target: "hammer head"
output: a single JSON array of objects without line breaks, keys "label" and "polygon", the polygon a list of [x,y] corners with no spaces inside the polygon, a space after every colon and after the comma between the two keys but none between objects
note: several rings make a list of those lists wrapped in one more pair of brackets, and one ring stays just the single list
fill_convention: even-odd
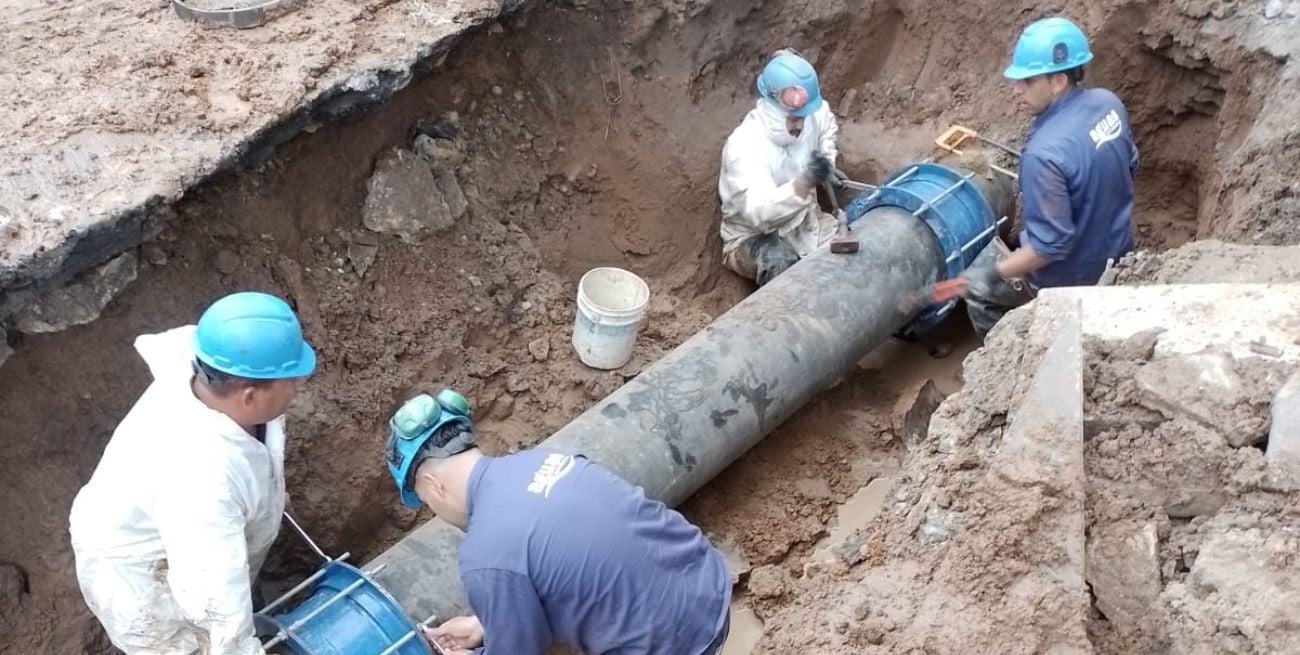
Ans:
[{"label": "hammer head", "polygon": [[[834,213],[836,221],[836,233],[830,243],[830,252],[837,254],[851,254],[859,251],[859,242],[857,237],[850,234],[848,228],[848,221],[843,211],[836,206]],[[828,183],[827,193],[834,199],[834,190],[830,188]]]},{"label": "hammer head", "polygon": [[845,234],[840,234],[833,238],[830,244],[830,252],[838,254],[851,254],[859,251],[859,242],[856,237]]}]

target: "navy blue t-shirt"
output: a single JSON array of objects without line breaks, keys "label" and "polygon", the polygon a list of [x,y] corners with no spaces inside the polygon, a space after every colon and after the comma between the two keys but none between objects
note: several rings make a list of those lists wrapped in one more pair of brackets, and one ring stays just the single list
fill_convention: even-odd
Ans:
[{"label": "navy blue t-shirt", "polygon": [[494,655],[541,655],[553,642],[579,648],[584,654],[698,655],[711,645],[724,625],[730,605],[730,575],[724,559],[696,527],[662,503],[648,499],[641,490],[586,459],[537,449],[499,458],[484,458],[474,467],[469,484],[469,524],[459,555],[460,574],[471,606],[485,628],[485,647],[476,652]]},{"label": "navy blue t-shirt", "polygon": [[1139,160],[1125,107],[1112,92],[1102,89],[1076,89],[1056,100],[1032,124],[1029,139],[1019,163],[1019,182],[1022,199],[1024,228],[1020,242],[1052,262],[1028,277],[1038,287],[1093,285],[1099,280],[1109,258],[1118,258],[1133,248],[1132,208],[1133,202],[1133,175]]}]

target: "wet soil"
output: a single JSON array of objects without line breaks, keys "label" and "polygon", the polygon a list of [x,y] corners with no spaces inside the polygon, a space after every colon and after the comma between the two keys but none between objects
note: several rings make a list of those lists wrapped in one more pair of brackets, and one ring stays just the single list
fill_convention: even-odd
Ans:
[{"label": "wet soil", "polygon": [[[827,98],[842,118],[841,168],[868,182],[931,153],[933,137],[957,121],[1005,141],[1020,143],[1028,119],[1016,113],[997,74],[1017,29],[1041,12],[1037,5],[942,2],[860,3],[850,7],[821,0],[766,4],[718,0],[632,3],[538,2],[493,28],[476,32],[388,104],[303,133],[256,168],[230,173],[188,191],[160,232],[142,247],[140,276],[92,323],[55,334],[14,336],[15,354],[0,369],[0,471],[5,497],[0,522],[17,527],[1,534],[0,650],[27,653],[104,653],[107,644],[79,598],[67,539],[67,509],[117,423],[147,383],[145,369],[129,346],[136,335],[191,322],[208,302],[229,291],[261,288],[291,299],[321,354],[321,369],[292,408],[288,485],[303,522],[329,550],[371,557],[425,517],[394,504],[379,452],[386,417],[408,394],[447,384],[464,391],[476,407],[487,447],[499,453],[537,442],[751,291],[718,264],[716,160],[725,136],[752,104],[751,80],[765,53],[780,45],[795,45],[818,64]],[[1075,16],[1094,37],[1098,59],[1087,81],[1115,89],[1129,105],[1144,158],[1136,216],[1144,246],[1162,247],[1211,236],[1246,242],[1294,243],[1300,234],[1294,191],[1295,87],[1283,45],[1268,40],[1277,20],[1213,3],[1157,4],[1110,0]],[[828,591],[791,583],[829,529],[836,507],[876,477],[896,475],[906,462],[894,405],[908,386],[925,378],[950,379],[962,353],[938,361],[896,344],[808,407],[683,507],[708,533],[737,542],[774,593],[751,600],[765,620]],[[360,274],[347,252],[359,238],[366,182],[380,157],[411,144],[409,127],[420,118],[453,121],[464,160],[455,172],[470,209],[453,227],[411,244],[380,237],[374,264]],[[653,289],[650,316],[632,365],[614,373],[581,367],[568,346],[576,278],[595,265],[619,265],[645,276]],[[268,567],[269,578],[293,577],[313,563],[307,551],[286,537]],[[773,626],[765,646],[810,644],[810,626]],[[92,107],[49,108],[54,126],[97,115]],[[107,57],[123,45],[95,43],[84,57]],[[954,24],[991,38],[951,39]],[[202,38],[213,49],[233,33],[213,31]],[[76,37],[52,30],[51,43]],[[227,120],[215,107],[204,120]]]}]

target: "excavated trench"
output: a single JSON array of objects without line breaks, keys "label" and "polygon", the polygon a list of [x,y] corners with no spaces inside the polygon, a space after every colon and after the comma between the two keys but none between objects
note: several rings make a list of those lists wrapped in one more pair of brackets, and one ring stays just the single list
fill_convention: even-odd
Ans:
[{"label": "excavated trench", "polygon": [[[387,416],[403,398],[434,386],[453,386],[472,398],[487,449],[503,453],[538,442],[703,326],[751,290],[720,267],[715,186],[721,142],[751,105],[750,82],[766,51],[795,45],[818,64],[827,98],[841,117],[841,166],[860,180],[875,181],[902,165],[930,154],[930,143],[949,123],[964,122],[1005,141],[1019,141],[1027,118],[1016,114],[998,75],[1015,32],[1042,11],[1025,1],[990,12],[978,2],[757,3],[720,1],[590,7],[584,2],[543,2],[468,36],[445,60],[381,107],[298,136],[265,164],[206,183],[186,195],[161,233],[139,249],[140,273],[95,322],[54,334],[20,336],[0,375],[0,410],[5,432],[0,474],[5,483],[0,652],[109,653],[107,642],[79,598],[65,526],[71,499],[93,469],[113,428],[149,380],[130,343],[136,335],[190,322],[212,298],[237,289],[265,289],[292,299],[323,364],[291,411],[288,488],[296,511],[326,549],[366,560],[428,517],[399,507],[379,455]],[[1162,249],[1205,237],[1294,242],[1294,217],[1279,225],[1265,197],[1289,188],[1281,134],[1253,129],[1283,63],[1246,45],[1203,35],[1203,18],[1150,3],[1116,1],[1079,18],[1097,38],[1089,83],[1112,88],[1128,103],[1143,156],[1136,212],[1141,246]],[[956,392],[961,358],[975,346],[958,320],[943,330],[957,351],[935,360],[916,344],[889,343],[689,501],[682,509],[750,567],[739,600],[754,596],[768,612],[794,601],[780,581],[815,557],[840,505],[875,480],[904,469],[906,412],[927,379],[943,394]],[[455,132],[438,172],[451,171],[467,208],[450,226],[410,243],[363,229],[361,218],[371,174],[396,148],[411,149],[417,121]],[[598,372],[579,365],[568,344],[576,279],[597,264],[622,266],[642,274],[653,288],[650,314],[632,363],[619,372]],[[307,550],[285,536],[265,573],[272,584],[299,576],[315,563]]]}]

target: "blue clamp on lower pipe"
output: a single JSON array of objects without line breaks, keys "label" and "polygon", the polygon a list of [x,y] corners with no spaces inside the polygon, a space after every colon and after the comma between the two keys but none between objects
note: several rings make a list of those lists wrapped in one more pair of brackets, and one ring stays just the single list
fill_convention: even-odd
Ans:
[{"label": "blue clamp on lower pipe", "polygon": [[[272,614],[259,613],[254,616],[258,635],[271,638],[266,644],[269,653],[273,647],[294,655],[430,655],[430,651],[416,624],[410,620],[397,602],[372,579],[371,573],[334,559],[314,576],[315,583],[305,600],[292,609]],[[287,600],[285,596],[272,605],[278,605]]]},{"label": "blue clamp on lower pipe", "polygon": [[[859,194],[845,208],[846,219],[850,225],[878,206],[892,206],[905,209],[926,223],[935,236],[945,259],[941,264],[945,279],[959,275],[992,240],[998,219],[991,204],[971,172],[964,173],[942,164],[923,162],[908,166],[895,173],[876,190]],[[944,305],[930,307],[903,329],[903,336],[916,336],[936,326],[955,307],[955,301]]]}]

